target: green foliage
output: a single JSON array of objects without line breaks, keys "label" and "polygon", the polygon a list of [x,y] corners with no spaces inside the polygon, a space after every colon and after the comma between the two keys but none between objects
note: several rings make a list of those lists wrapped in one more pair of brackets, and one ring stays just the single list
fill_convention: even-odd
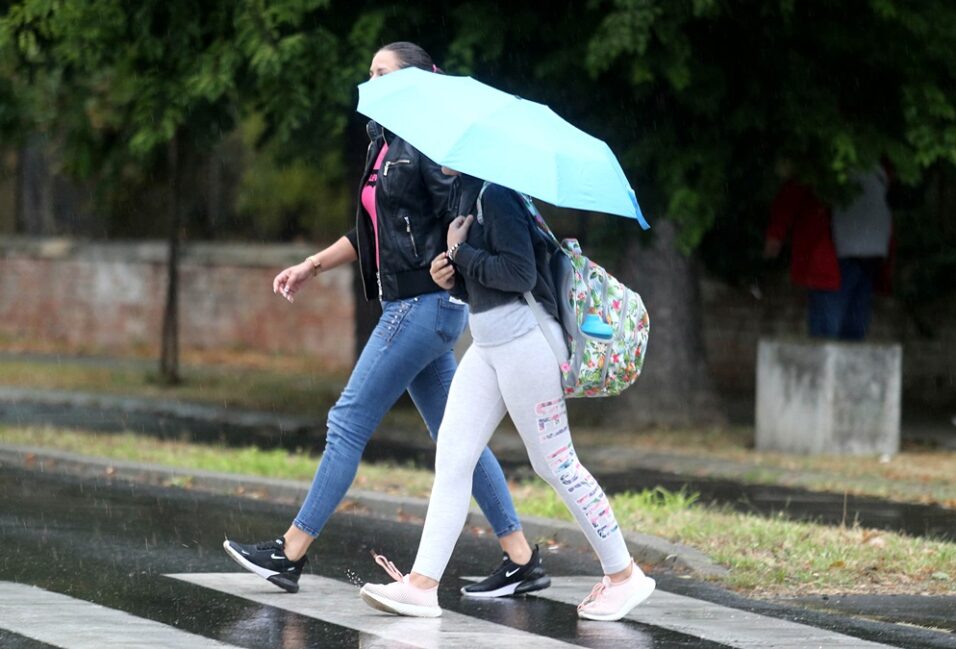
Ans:
[{"label": "green foliage", "polygon": [[[447,48],[449,59],[499,86],[521,88],[522,95],[550,103],[563,115],[609,141],[622,160],[650,219],[670,218],[680,223],[681,245],[689,252],[716,230],[733,238],[713,247],[739,256],[734,245],[754,238],[727,228],[763,231],[768,204],[781,179],[775,171],[780,161],[789,160],[796,173],[831,201],[845,201],[852,191],[847,174],[887,156],[905,183],[919,183],[933,163],[956,156],[956,82],[956,6],[941,0],[926,3],[875,1],[780,0],[759,5],[729,0],[590,0],[557,6],[536,2],[506,9],[494,2],[465,2],[450,14],[452,38]],[[550,16],[546,31],[539,26],[542,12]]]},{"label": "green foliage", "polygon": [[[241,199],[245,209],[266,215],[269,186],[282,189],[267,220],[283,220],[281,213],[302,212],[309,184],[321,193],[348,176],[346,168],[358,154],[345,129],[354,116],[355,84],[365,77],[369,57],[380,45],[398,39],[421,43],[449,73],[467,73],[554,107],[563,116],[609,142],[622,161],[649,218],[676,220],[685,252],[702,247],[708,261],[732,274],[754,273],[757,255],[750,252],[765,224],[768,204],[781,180],[776,171],[783,160],[826,199],[839,203],[850,196],[849,172],[888,157],[902,182],[918,186],[938,162],[956,163],[956,6],[947,0],[776,0],[756,5],[738,0],[571,0],[559,4],[537,0],[517,4],[488,0],[390,5],[369,2],[331,3],[326,0],[215,0],[195,6],[149,0],[140,3],[25,0],[10,4],[0,24],[0,131],[54,131],[72,169],[86,173],[122,170],[132,160],[151,169],[164,145],[175,133],[187,138],[196,150],[208,150],[244,119],[256,114],[263,124],[253,147],[279,166],[269,172],[258,167]],[[595,219],[594,229],[617,227]]]},{"label": "green foliage", "polygon": [[[345,182],[341,146],[327,151],[322,158],[315,161],[299,157],[282,162],[275,144],[255,150],[244,170],[238,197],[237,211],[241,221],[249,225],[242,230],[264,240],[286,239],[305,235],[312,241],[330,242],[342,235],[354,221],[354,209],[351,183]],[[261,139],[264,125],[261,119],[254,116],[244,122],[241,129],[243,141],[247,150],[252,150],[255,143]]]},{"label": "green foliage", "polygon": [[176,137],[183,155],[196,156],[212,150],[237,124],[242,115],[256,113],[265,121],[264,138],[279,145],[294,142],[305,128],[321,131],[333,143],[343,130],[350,98],[350,84],[341,75],[339,38],[325,24],[327,0],[287,0],[265,3],[257,0],[181,3],[152,0],[132,4],[115,0],[93,2],[27,0],[12,4],[0,20],[0,91],[21,98],[13,116],[7,104],[0,114],[0,128],[15,122],[18,131],[50,133],[67,170],[79,176],[94,175],[107,203],[116,204],[125,187],[141,187],[140,182],[162,182],[168,144]]}]

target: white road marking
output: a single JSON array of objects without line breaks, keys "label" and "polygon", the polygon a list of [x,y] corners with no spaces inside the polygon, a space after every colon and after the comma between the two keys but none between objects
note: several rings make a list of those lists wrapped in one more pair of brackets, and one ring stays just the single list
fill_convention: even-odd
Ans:
[{"label": "white road marking", "polygon": [[89,602],[28,585],[8,582],[0,582],[0,628],[48,644],[69,649],[167,649],[172,646],[181,649],[238,649],[231,645],[180,630],[173,627]]},{"label": "white road marking", "polygon": [[[828,649],[896,649],[890,645],[872,642],[806,625],[761,615],[663,591],[658,589],[644,603],[633,609],[626,619],[696,637],[740,649],[811,649],[819,646]],[[533,592],[529,595],[576,606],[591,590],[597,579],[590,577],[552,577],[552,586],[542,591]]]},{"label": "white road marking", "polygon": [[312,575],[303,575],[300,579],[301,590],[295,596],[281,591],[261,578],[249,573],[196,573],[192,574],[169,574],[165,576],[337,625],[350,628],[388,642],[421,649],[454,648],[493,648],[519,646],[523,649],[569,649],[575,645],[446,610],[440,618],[414,618],[395,616],[372,609],[360,599],[358,587],[339,581]]},{"label": "white road marking", "polygon": [[[412,647],[420,649],[520,646],[524,649],[570,648],[574,645],[446,610],[440,619],[405,618],[381,613],[366,606],[359,597],[357,587],[338,581],[307,574],[301,578],[303,589],[296,596],[282,592],[255,575],[244,573],[169,574],[168,577],[358,631],[366,637],[363,646]],[[184,649],[236,649],[231,645],[180,630],[171,626],[25,584],[0,582],[0,628],[38,641],[68,649],[155,649],[175,646]],[[816,647],[840,649],[893,649],[886,645],[658,590],[626,617],[630,620],[740,649],[806,649]],[[553,577],[551,588],[530,595],[575,606],[589,591],[595,579],[587,577]],[[625,625],[581,621],[577,630],[586,637],[591,630],[603,641],[612,640],[611,629],[636,630]]]}]

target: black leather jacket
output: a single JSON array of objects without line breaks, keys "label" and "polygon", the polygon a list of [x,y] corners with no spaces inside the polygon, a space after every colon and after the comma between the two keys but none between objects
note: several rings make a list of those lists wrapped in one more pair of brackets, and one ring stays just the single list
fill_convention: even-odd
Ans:
[{"label": "black leather jacket", "polygon": [[[373,121],[366,126],[370,141],[360,187],[355,228],[346,234],[357,253],[366,299],[394,300],[442,290],[432,281],[429,270],[431,262],[446,247],[447,225],[458,215],[459,185],[456,177],[443,174],[440,167],[402,139],[385,131]],[[381,166],[376,183],[376,203],[381,269],[377,266],[374,234],[370,217],[362,205],[361,194],[383,144],[387,139],[389,147]]]}]

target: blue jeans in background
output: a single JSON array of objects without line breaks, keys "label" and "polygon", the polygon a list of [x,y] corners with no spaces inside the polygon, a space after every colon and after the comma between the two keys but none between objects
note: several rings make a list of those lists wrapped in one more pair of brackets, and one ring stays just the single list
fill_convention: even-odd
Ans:
[{"label": "blue jeans in background", "polygon": [[[437,437],[456,364],[452,349],[467,323],[467,305],[450,301],[447,292],[437,292],[406,299],[383,302],[383,313],[361,354],[344,390],[329,414],[326,447],[309,492],[294,522],[295,526],[312,536],[317,536],[352,484],[365,446],[384,416],[406,389],[422,416],[432,438]],[[502,469],[487,446],[482,453],[473,475],[473,495],[498,537],[521,529]]]},{"label": "blue jeans in background", "polygon": [[870,323],[874,282],[883,259],[871,257],[848,257],[839,259],[841,287],[836,291],[809,290],[808,321],[809,335],[813,337],[831,338],[852,341],[859,341],[865,338]]}]

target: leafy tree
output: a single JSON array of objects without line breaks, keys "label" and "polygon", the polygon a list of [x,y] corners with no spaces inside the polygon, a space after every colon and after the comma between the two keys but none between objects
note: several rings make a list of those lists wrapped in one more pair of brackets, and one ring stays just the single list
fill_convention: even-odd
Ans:
[{"label": "leafy tree", "polygon": [[[660,2],[649,0],[612,0],[597,6],[608,11],[587,46],[587,69],[596,81],[618,79],[616,85],[644,124],[653,125],[622,145],[637,172],[638,186],[652,185],[650,212],[665,216],[676,225],[676,245],[685,252],[695,248],[718,219],[735,218],[743,230],[762,232],[767,204],[779,181],[774,170],[780,160],[789,160],[799,176],[832,202],[846,200],[855,189],[847,182],[850,171],[875,166],[885,155],[904,182],[915,183],[938,160],[956,161],[956,7],[946,2],[787,0],[759,5],[711,0]],[[678,370],[675,406],[695,401],[679,383],[688,374]],[[685,338],[685,349],[700,350],[699,334]],[[654,404],[632,395],[632,407]],[[702,314],[688,313],[689,320],[698,323]],[[675,349],[668,345],[655,362]],[[641,252],[632,248],[632,259]]]},{"label": "leafy tree", "polygon": [[393,40],[419,41],[451,73],[471,73],[500,87],[551,105],[566,118],[609,142],[621,159],[655,228],[647,235],[625,220],[593,216],[586,219],[589,242],[621,253],[615,271],[643,294],[651,309],[654,333],[643,385],[615,401],[622,419],[678,422],[717,410],[704,361],[696,270],[702,258],[731,272],[752,272],[769,201],[780,181],[775,169],[784,160],[821,195],[836,203],[849,198],[848,173],[887,157],[903,181],[914,185],[956,159],[956,7],[945,0],[776,0],[757,4],[734,0],[535,0],[521,3],[475,0],[450,5],[431,1],[386,5],[369,2],[215,0],[196,6],[147,0],[141,3],[24,0],[10,5],[0,24],[0,97],[18,98],[0,111],[0,125],[25,124],[56,135],[74,170],[119,170],[132,164],[163,172],[175,188],[177,160],[213,145],[244,116],[259,115],[264,125],[258,140],[285,160],[339,160],[334,151],[343,149],[344,179],[353,177],[365,139],[353,114],[354,82],[363,78],[369,56],[380,45]]},{"label": "leafy tree", "polygon": [[615,241],[621,253],[618,271],[646,297],[652,316],[651,358],[641,385],[616,402],[623,420],[681,421],[717,411],[704,360],[696,270],[703,241],[712,258],[728,266],[754,266],[769,202],[780,181],[777,163],[787,160],[798,176],[836,203],[852,195],[848,173],[888,158],[902,181],[916,184],[937,161],[956,162],[956,6],[944,0],[915,1],[871,0],[781,0],[756,4],[733,0],[598,0],[509,4],[485,0],[461,3],[442,15],[443,29],[435,31],[436,4],[395,12],[386,22],[386,36],[412,35],[432,45],[451,70],[469,72],[518,94],[548,103],[566,118],[607,141],[618,154],[654,227],[647,237],[628,222],[594,216],[589,222],[593,241]]},{"label": "leafy tree", "polygon": [[353,192],[355,183],[345,177],[346,167],[343,160],[343,147],[341,143],[325,151],[317,147],[308,157],[283,155],[282,148],[275,141],[263,146],[255,146],[261,139],[264,122],[254,116],[244,121],[241,129],[243,150],[250,151],[238,192],[236,211],[238,227],[252,236],[264,240],[286,240],[303,237],[322,242],[333,241],[354,224]]},{"label": "leafy tree", "polygon": [[10,5],[0,22],[0,57],[4,80],[25,100],[15,117],[28,129],[57,135],[62,156],[76,174],[109,171],[116,178],[130,165],[167,177],[168,189],[169,270],[160,370],[167,382],[178,381],[177,266],[183,201],[183,165],[195,152],[208,150],[235,126],[241,113],[255,111],[263,116],[271,139],[290,143],[305,126],[336,136],[342,130],[349,93],[339,61],[340,38],[324,24],[326,0],[288,0],[266,3],[254,0],[187,3],[150,0],[131,4],[117,0],[91,1],[26,0]]}]

